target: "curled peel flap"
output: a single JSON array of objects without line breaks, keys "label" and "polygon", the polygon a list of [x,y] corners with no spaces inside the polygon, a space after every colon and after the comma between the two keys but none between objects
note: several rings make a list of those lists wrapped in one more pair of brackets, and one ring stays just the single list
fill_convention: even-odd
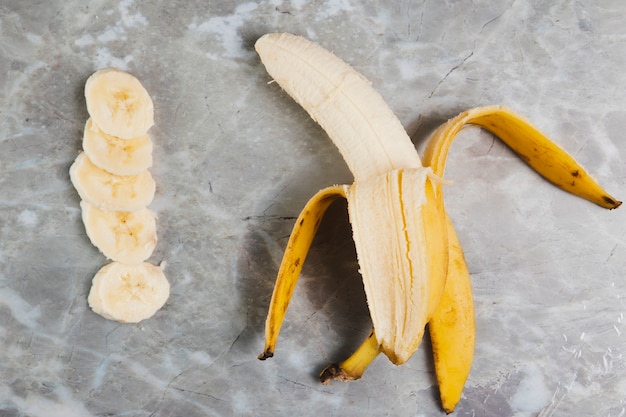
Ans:
[{"label": "curled peel flap", "polygon": [[272,296],[265,326],[266,343],[263,353],[258,356],[262,360],[272,357],[285,314],[304,262],[308,254],[311,244],[324,215],[329,206],[338,198],[345,197],[344,186],[332,186],[321,190],[308,201],[295,223],[282,259]]},{"label": "curled peel flap", "polygon": [[439,127],[433,134],[429,140],[424,154],[424,164],[432,167],[436,174],[442,176],[445,169],[445,163],[449,149],[458,132],[466,125],[477,125],[496,135],[531,167],[546,179],[565,191],[594,203],[604,208],[613,209],[619,207],[622,203],[605,191],[574,158],[520,116],[505,107],[497,106],[486,106],[471,109],[458,115]]}]

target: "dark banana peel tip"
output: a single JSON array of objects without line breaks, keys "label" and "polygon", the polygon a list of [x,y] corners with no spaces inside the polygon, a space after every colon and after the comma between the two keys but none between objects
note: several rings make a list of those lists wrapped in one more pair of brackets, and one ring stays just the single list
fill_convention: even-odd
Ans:
[{"label": "dark banana peel tip", "polygon": [[320,379],[321,383],[325,385],[330,383],[332,380],[349,381],[359,379],[349,375],[342,369],[340,365],[336,363],[332,363],[325,368],[320,374]]},{"label": "dark banana peel tip", "polygon": [[621,206],[622,202],[623,201],[617,201],[613,199],[614,198],[608,196],[604,196],[603,199],[606,203],[610,205],[609,209],[612,210],[617,208]]},{"label": "dark banana peel tip", "polygon": [[330,383],[338,375],[343,372],[342,371],[338,364],[334,363],[333,363],[329,365],[320,373],[319,379],[322,384],[326,384]]},{"label": "dark banana peel tip", "polygon": [[273,351],[269,350],[266,350],[258,356],[258,359],[263,361],[274,356]]}]

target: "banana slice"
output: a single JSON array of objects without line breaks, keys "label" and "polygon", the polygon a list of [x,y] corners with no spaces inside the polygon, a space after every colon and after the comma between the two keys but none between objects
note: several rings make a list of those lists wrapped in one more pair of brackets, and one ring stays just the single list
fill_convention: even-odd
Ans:
[{"label": "banana slice", "polygon": [[88,303],[93,311],[107,319],[125,323],[135,323],[151,317],[164,305],[169,296],[170,286],[161,266],[156,266],[146,262],[136,265],[128,265],[117,262],[111,262],[100,269],[93,278],[92,285],[88,298]]},{"label": "banana slice", "polygon": [[149,205],[154,197],[156,185],[148,169],[136,175],[123,176],[112,174],[98,167],[91,162],[84,152],[80,152],[70,169],[70,179],[82,199],[101,209],[117,211],[133,211],[142,209]]},{"label": "banana slice", "polygon": [[101,130],[90,117],[85,125],[82,145],[85,152],[93,164],[111,173],[118,175],[136,175],[151,167],[153,161],[152,157],[153,145],[149,135],[146,134],[132,139],[122,139],[108,134]]},{"label": "banana slice", "polygon": [[127,264],[140,264],[150,257],[157,243],[156,220],[154,213],[146,208],[140,210],[129,212],[102,210],[85,201],[81,201],[82,217],[88,236],[93,244],[109,259]]},{"label": "banana slice", "polygon": [[141,83],[132,75],[123,71],[113,68],[96,71],[88,78],[85,85],[85,96],[88,113],[97,125],[106,133],[124,139],[129,139],[144,135],[154,124],[154,114],[153,103],[148,93]]}]

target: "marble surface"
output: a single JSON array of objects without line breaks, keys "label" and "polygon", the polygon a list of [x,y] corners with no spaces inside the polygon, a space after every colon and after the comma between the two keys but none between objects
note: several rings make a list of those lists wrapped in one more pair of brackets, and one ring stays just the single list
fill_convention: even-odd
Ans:
[{"label": "marble surface", "polygon": [[[626,198],[626,97],[622,88],[626,83],[626,7],[621,0],[585,1],[494,0],[464,1],[299,0],[227,1],[4,0],[0,4],[0,412],[1,416],[441,416],[428,339],[408,363],[398,368],[380,356],[360,381],[321,386],[316,375],[329,362],[343,359],[362,341],[370,324],[343,202],[331,206],[300,279],[273,359],[261,363],[256,357],[263,350],[263,325],[275,276],[294,219],[308,198],[325,185],[351,182],[351,175],[325,133],[269,79],[252,46],[263,33],[283,31],[304,35],[335,52],[370,79],[403,123],[419,150],[434,127],[460,111],[477,105],[504,104],[518,111],[574,155],[616,198]],[[472,276],[477,310],[477,345],[474,365],[456,416],[626,416],[626,241],[626,208],[610,212],[569,195],[544,182],[492,136],[477,129],[465,129],[453,147],[446,175],[455,183],[447,188],[446,202],[460,236]],[[78,152],[86,115],[83,84],[93,71],[112,65],[129,71],[141,79],[155,101],[156,125],[152,130],[157,194],[151,208],[157,212],[159,243],[150,261],[166,261],[172,292],[167,304],[152,319],[130,326],[106,320],[89,310],[87,296],[93,275],[107,261],[88,241],[80,218],[79,201],[67,171]]]}]

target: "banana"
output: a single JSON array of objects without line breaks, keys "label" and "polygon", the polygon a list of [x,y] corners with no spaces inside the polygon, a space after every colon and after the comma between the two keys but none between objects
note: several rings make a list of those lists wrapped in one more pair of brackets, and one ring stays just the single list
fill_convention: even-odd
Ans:
[{"label": "banana", "polygon": [[85,96],[88,113],[101,130],[110,135],[125,139],[130,139],[145,135],[154,124],[154,109],[152,100],[145,88],[135,77],[128,73],[114,68],[95,71],[87,80],[85,86]]},{"label": "banana", "polygon": [[444,288],[447,264],[447,241],[441,180],[433,180],[432,170],[424,168],[410,139],[398,120],[381,97],[364,77],[331,53],[303,38],[287,34],[270,34],[259,38],[255,47],[268,72],[274,80],[300,103],[327,132],[355,175],[354,185],[344,187],[356,250],[371,316],[381,350],[393,363],[400,364],[406,361],[419,346],[429,314],[436,308]]},{"label": "banana", "polygon": [[621,203],[602,189],[571,156],[512,111],[494,106],[473,109],[463,113],[444,124],[430,138],[422,160],[396,117],[367,80],[334,55],[306,39],[288,34],[267,34],[257,40],[255,47],[270,76],[323,127],[342,155],[354,176],[354,184],[326,188],[314,195],[305,206],[295,223],[280,266],[265,325],[265,348],[259,359],[272,358],[284,316],[311,243],[326,209],[336,198],[347,198],[348,213],[373,326],[373,330],[358,349],[344,361],[329,366],[319,375],[322,382],[359,379],[378,354],[383,353],[394,363],[401,364],[408,360],[418,347],[427,325],[432,340],[433,353],[442,406],[448,412],[452,412],[459,400],[472,363],[475,339],[474,310],[470,277],[461,246],[443,203],[443,177],[446,157],[453,139],[464,125],[475,124],[496,134],[536,171],[562,189],[606,208],[617,208]]},{"label": "banana", "polygon": [[70,168],[70,179],[82,199],[104,210],[123,211],[132,211],[139,210],[149,205],[154,197],[156,186],[150,171],[146,170],[136,175],[121,176],[110,173],[93,164],[83,151],[77,157]]},{"label": "banana", "polygon": [[81,201],[82,218],[89,238],[94,245],[109,259],[127,264],[140,264],[150,257],[157,243],[156,222],[155,214],[147,208],[129,212],[119,211],[101,210],[86,201]]},{"label": "banana", "polygon": [[108,319],[124,323],[136,323],[152,316],[163,306],[169,297],[170,286],[163,272],[164,266],[156,266],[146,262],[136,265],[129,265],[116,262],[111,262],[100,269],[93,278],[92,285],[88,298],[88,302],[93,311]]},{"label": "banana", "polygon": [[122,139],[108,134],[102,131],[90,117],[85,126],[82,144],[83,150],[93,164],[113,174],[125,176],[126,175],[135,175],[139,174],[152,166],[153,160],[152,156],[153,146],[150,136],[146,134],[132,139]]}]

